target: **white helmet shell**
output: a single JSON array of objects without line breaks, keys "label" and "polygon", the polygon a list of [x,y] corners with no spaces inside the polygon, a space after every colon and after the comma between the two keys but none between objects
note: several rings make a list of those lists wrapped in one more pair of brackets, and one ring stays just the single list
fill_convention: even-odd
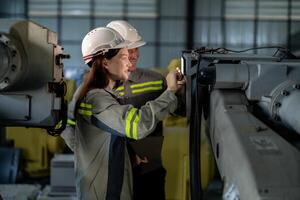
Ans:
[{"label": "white helmet shell", "polygon": [[92,30],[88,33],[86,35],[83,39],[82,42],[82,54],[85,64],[89,63],[95,56],[106,53],[108,50],[112,49],[123,48],[127,48],[129,44],[129,42],[124,39],[117,31],[108,27],[99,27]]},{"label": "white helmet shell", "polygon": [[146,42],[142,40],[142,38],[139,34],[137,30],[130,24],[126,21],[122,20],[116,20],[111,22],[105,26],[113,29],[120,33],[122,37],[126,40],[130,42],[130,44],[128,47],[129,49],[136,48],[140,47],[146,44]]}]

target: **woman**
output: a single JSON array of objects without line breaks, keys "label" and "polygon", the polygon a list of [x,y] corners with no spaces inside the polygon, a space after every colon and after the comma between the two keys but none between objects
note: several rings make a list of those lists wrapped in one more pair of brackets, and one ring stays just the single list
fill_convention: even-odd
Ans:
[{"label": "woman", "polygon": [[177,83],[175,71],[167,75],[167,80],[168,88],[162,95],[155,100],[149,102],[139,110],[130,105],[120,105],[113,90],[115,88],[118,81],[128,79],[130,63],[128,57],[127,44],[121,36],[114,30],[106,27],[93,30],[86,35],[82,43],[82,51],[84,60],[91,68],[88,75],[84,81],[77,99],[75,113],[76,118],[75,141],[76,185],[79,199],[108,199],[106,200],[121,199],[128,200],[132,199],[132,178],[130,161],[126,147],[126,138],[136,139],[140,139],[148,135],[155,127],[157,122],[165,117],[176,109],[177,105],[177,99],[174,93],[180,89]]}]

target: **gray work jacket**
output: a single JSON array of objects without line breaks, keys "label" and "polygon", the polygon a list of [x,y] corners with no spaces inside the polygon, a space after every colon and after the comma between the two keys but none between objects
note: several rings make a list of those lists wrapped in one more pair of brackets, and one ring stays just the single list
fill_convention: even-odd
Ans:
[{"label": "gray work jacket", "polygon": [[75,140],[74,150],[75,156],[75,164],[76,182],[78,198],[91,200],[96,199],[101,199],[113,200],[115,199],[128,200],[132,199],[132,176],[131,165],[128,153],[126,149],[126,137],[137,140],[146,136],[153,131],[158,121],[162,120],[170,113],[174,112],[177,106],[177,99],[174,93],[170,91],[166,91],[156,99],[148,102],[139,109],[135,108],[131,105],[120,105],[116,97],[112,91],[107,89],[94,89],[89,91],[86,97],[78,106],[76,117]]},{"label": "gray work jacket", "polygon": [[[122,105],[129,104],[133,105],[134,107],[139,108],[147,102],[155,99],[161,95],[165,91],[167,87],[165,78],[160,74],[156,72],[139,68],[138,67],[135,71],[131,72],[128,80],[126,81],[119,87],[115,90],[121,95],[119,100]],[[143,158],[143,157],[147,157],[148,162],[143,164],[139,166],[141,173],[146,173],[156,169],[162,166],[161,155],[162,145],[163,139],[162,126],[162,122],[159,122],[156,127],[153,131],[148,137],[141,140],[134,141],[130,141],[130,149],[136,154]]]}]

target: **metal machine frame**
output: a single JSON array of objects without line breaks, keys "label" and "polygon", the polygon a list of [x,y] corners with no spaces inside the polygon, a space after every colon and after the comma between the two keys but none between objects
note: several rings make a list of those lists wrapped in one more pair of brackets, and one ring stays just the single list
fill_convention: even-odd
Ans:
[{"label": "metal machine frame", "polygon": [[[224,184],[223,199],[230,200],[236,199],[249,200],[275,200],[280,199],[293,200],[300,199],[300,153],[295,144],[300,141],[299,117],[300,109],[300,92],[299,88],[300,78],[300,60],[290,59],[279,57],[244,54],[233,54],[221,53],[205,49],[183,52],[182,61],[183,70],[187,79],[186,93],[187,115],[190,120],[190,165],[191,195],[192,199],[201,199],[202,193],[200,185],[200,162],[199,143],[201,119],[207,119],[210,125],[209,136],[219,171]],[[293,135],[291,140],[289,134]]]}]

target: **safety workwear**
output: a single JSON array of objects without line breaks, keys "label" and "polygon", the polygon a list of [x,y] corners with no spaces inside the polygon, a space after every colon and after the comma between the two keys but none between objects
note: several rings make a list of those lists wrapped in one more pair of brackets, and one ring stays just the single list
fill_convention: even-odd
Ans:
[{"label": "safety workwear", "polygon": [[[135,139],[141,138],[147,132],[156,124],[156,129],[151,131],[151,138],[144,138],[143,140],[147,147],[160,148],[152,144],[154,138],[156,142],[158,138],[162,140],[162,122],[153,123],[153,117],[151,121],[143,120],[143,115],[153,115],[152,112],[158,113],[155,116],[159,116],[159,112],[169,110],[173,111],[176,101],[172,98],[173,94],[169,92],[160,97],[161,93],[166,89],[166,85],[164,77],[157,73],[139,68],[130,74],[129,80],[125,82],[123,86],[117,87],[115,93],[118,97],[118,101],[107,91],[102,89],[97,92],[89,92],[84,102],[80,103],[77,112],[80,117],[86,117],[92,121],[88,122],[97,126],[93,128],[83,127],[82,120],[77,118],[78,126],[76,140],[74,128],[68,126],[61,135],[66,143],[80,158],[78,163],[81,167],[80,174],[87,174],[87,178],[77,178],[78,182],[82,183],[76,187],[81,188],[78,196],[84,199],[84,194],[88,192],[86,187],[95,176],[102,176],[100,179],[96,178],[92,188],[96,185],[100,185],[96,191],[98,198],[103,199],[109,197],[113,194],[117,195],[119,199],[132,199],[132,191],[133,187],[132,178],[132,168],[130,162],[130,154],[125,147],[125,137]],[[146,186],[144,182],[138,181],[139,185],[145,189],[142,191],[153,192],[154,197],[161,197],[158,195],[164,195],[164,186],[165,174],[158,173],[163,169],[161,159],[152,155],[147,155],[151,160],[147,163],[147,167],[140,168],[143,174],[151,173],[155,183],[149,190],[145,190]],[[79,87],[74,94],[72,102],[69,105],[69,117],[73,118],[75,103],[81,87]],[[87,155],[96,155],[99,161],[86,163]],[[156,99],[158,96],[160,100],[158,104],[153,102],[149,102],[146,107],[141,108],[147,101]],[[94,192],[89,192],[85,199],[93,199]],[[82,163],[90,164],[91,168],[86,168]],[[166,108],[159,111],[158,106],[162,106]],[[102,172],[98,175],[94,174],[97,170]],[[136,144],[143,148],[137,139]],[[131,103],[134,107],[125,104]],[[96,102],[96,98],[102,99]],[[89,146],[88,150],[83,147]],[[155,157],[155,162],[151,159]],[[140,129],[138,124],[142,125]],[[118,137],[119,134],[124,137]],[[120,131],[113,131],[116,129]],[[108,180],[107,182],[102,180]],[[123,186],[120,186],[121,182]]]},{"label": "safety workwear", "polygon": [[155,127],[158,121],[164,119],[169,113],[173,113],[177,106],[177,99],[174,93],[168,90],[163,93],[156,99],[147,103],[139,109],[135,108],[131,105],[120,105],[113,91],[106,89],[94,89],[89,91],[86,96],[78,105],[76,117],[75,144],[74,152],[76,159],[76,183],[78,195],[78,199],[87,199],[91,200],[102,199],[116,199],[125,200],[132,199],[132,168],[126,146],[127,141],[125,138],[139,139],[144,137],[151,133]]},{"label": "safety workwear", "polygon": [[147,102],[155,99],[163,92],[167,89],[167,84],[165,78],[160,74],[156,72],[140,68],[137,68],[136,70],[130,73],[128,80],[123,83],[122,86],[117,87],[116,92],[122,97],[120,100],[122,105],[123,104],[130,104],[137,108],[139,108],[145,104]]},{"label": "safety workwear", "polygon": [[126,40],[130,42],[130,45],[127,47],[130,49],[137,48],[142,46],[146,44],[146,42],[142,40],[142,38],[139,34],[137,30],[130,24],[127,22],[123,20],[116,20],[111,22],[105,26],[113,29],[120,33],[122,37]]},{"label": "safety workwear", "polygon": [[[163,136],[163,129],[162,122],[158,122],[156,128],[145,138],[141,140],[129,141],[130,148],[128,148],[131,156],[139,155],[148,159],[149,162],[138,165],[133,168],[133,183],[134,199],[145,199],[145,196],[150,197],[146,199],[156,199],[165,200],[165,178],[166,174],[162,162],[161,154],[162,150]],[[131,104],[136,108],[140,108],[148,102],[157,98],[166,90],[167,86],[164,76],[156,72],[140,68],[138,68],[131,72],[129,78],[120,86],[116,88],[116,92],[121,96],[119,100],[122,105]]]},{"label": "safety workwear", "polygon": [[117,31],[108,27],[99,27],[92,30],[88,33],[87,33],[82,42],[82,54],[85,64],[88,64],[95,56],[106,53],[108,50],[112,49],[123,48],[128,47],[129,43],[129,42],[124,39]]}]

